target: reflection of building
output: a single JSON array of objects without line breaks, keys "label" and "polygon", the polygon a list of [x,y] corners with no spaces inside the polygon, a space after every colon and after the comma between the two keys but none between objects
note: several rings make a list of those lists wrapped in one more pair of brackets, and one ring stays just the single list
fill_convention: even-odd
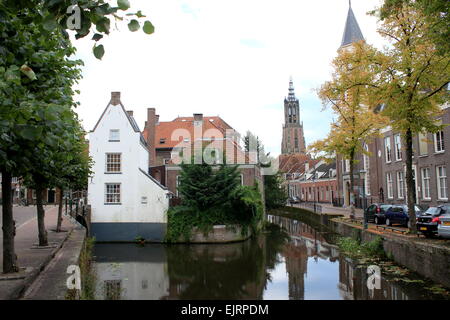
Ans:
[{"label": "reflection of building", "polygon": [[342,256],[340,257],[339,272],[339,283],[338,287],[342,298],[346,300],[407,300],[413,298],[414,300],[414,287],[412,290],[413,292],[406,292],[404,288],[394,282],[388,282],[382,277],[380,277],[378,289],[374,287],[369,289],[368,282],[369,275],[366,272],[366,267],[359,265],[349,258]]},{"label": "reflection of building", "polygon": [[164,250],[161,246],[151,245],[141,248],[134,245],[125,244],[121,245],[113,244],[102,244],[95,246],[94,253],[96,261],[95,265],[96,277],[97,281],[96,295],[98,299],[129,300],[158,300],[167,295],[169,288],[169,280],[167,272],[168,267]]},{"label": "reflection of building", "polygon": [[291,242],[284,247],[283,254],[285,258],[286,268],[287,273],[288,271],[289,285],[289,299],[294,300],[304,300],[304,284],[305,276],[307,273],[307,264],[308,258],[307,249],[304,243],[297,245]]}]

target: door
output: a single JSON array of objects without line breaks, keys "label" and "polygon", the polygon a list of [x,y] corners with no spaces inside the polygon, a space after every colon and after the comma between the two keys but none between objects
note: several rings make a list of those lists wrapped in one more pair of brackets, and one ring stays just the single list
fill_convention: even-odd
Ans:
[{"label": "door", "polygon": [[55,203],[55,190],[53,189],[49,189],[48,192],[48,197],[47,202],[50,203]]}]

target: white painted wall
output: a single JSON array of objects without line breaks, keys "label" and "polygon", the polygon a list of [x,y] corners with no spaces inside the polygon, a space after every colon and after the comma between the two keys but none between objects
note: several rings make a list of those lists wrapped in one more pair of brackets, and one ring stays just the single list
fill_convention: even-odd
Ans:
[{"label": "white painted wall", "polygon": [[[106,222],[147,222],[166,223],[166,213],[169,203],[168,190],[164,189],[147,175],[148,169],[148,151],[140,141],[140,133],[134,130],[124,110],[120,104],[115,106],[109,104],[103,116],[94,131],[89,134],[89,153],[94,162],[93,169],[94,173],[88,184],[88,202],[91,206],[91,223]],[[121,204],[105,204],[105,183],[121,183]],[[121,174],[106,174],[106,153],[118,153],[122,153],[121,166]],[[110,129],[120,129],[120,142],[109,142]],[[142,203],[142,197],[147,197],[147,203]]]},{"label": "white painted wall", "polygon": [[96,295],[97,299],[106,299],[106,282],[113,280],[120,281],[120,296],[122,300],[158,300],[168,296],[169,292],[169,278],[167,272],[167,263],[163,262],[132,262],[112,263],[103,262],[95,264],[95,268],[97,277],[97,282]]}]

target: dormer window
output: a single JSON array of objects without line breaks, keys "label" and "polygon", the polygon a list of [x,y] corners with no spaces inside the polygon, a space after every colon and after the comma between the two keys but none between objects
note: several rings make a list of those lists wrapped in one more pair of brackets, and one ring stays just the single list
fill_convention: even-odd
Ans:
[{"label": "dormer window", "polygon": [[118,129],[111,129],[109,133],[109,141],[114,142],[120,141],[120,130]]}]

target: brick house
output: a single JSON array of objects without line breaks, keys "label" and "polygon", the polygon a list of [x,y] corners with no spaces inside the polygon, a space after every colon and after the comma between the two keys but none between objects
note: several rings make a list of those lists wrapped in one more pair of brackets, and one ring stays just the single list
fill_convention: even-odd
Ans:
[{"label": "brick house", "polygon": [[318,160],[310,159],[300,165],[289,173],[285,173],[286,185],[289,197],[297,196],[302,202],[334,203],[339,196],[337,184],[336,166],[336,162],[328,163],[322,160]]},{"label": "brick house", "polygon": [[221,118],[217,116],[209,116],[205,117],[201,114],[195,114],[191,117],[178,117],[171,121],[159,122],[159,117],[156,113],[154,108],[148,108],[147,113],[147,119],[143,133],[149,147],[150,161],[150,166],[149,170],[152,176],[169,189],[174,195],[178,197],[178,178],[181,169],[180,164],[183,159],[190,159],[194,154],[194,150],[202,150],[203,147],[208,146],[218,151],[212,156],[218,158],[211,163],[220,163],[223,152],[227,163],[239,165],[239,170],[241,174],[241,185],[252,186],[257,182],[263,195],[263,179],[260,168],[252,154],[246,154],[240,145],[240,134]]},{"label": "brick house", "polygon": [[[355,164],[356,206],[362,207],[363,188],[366,192],[365,197],[368,204],[378,202],[393,204],[402,204],[407,202],[406,185],[406,166],[404,146],[404,142],[399,133],[394,132],[389,126],[381,131],[381,136],[375,138],[366,145],[370,154],[369,156],[358,154],[356,158],[359,161]],[[447,171],[450,161],[450,151],[446,150],[450,144],[450,126],[445,126],[443,130],[436,133],[419,134],[413,137],[413,166],[415,185],[415,197],[416,203],[424,207],[433,206],[448,202],[448,182]],[[344,197],[339,200],[339,205],[349,206],[349,177],[348,172],[349,164],[338,155],[337,160],[337,166],[338,186]],[[442,124],[450,124],[450,109],[447,104],[443,109],[443,113],[436,121]]]}]

